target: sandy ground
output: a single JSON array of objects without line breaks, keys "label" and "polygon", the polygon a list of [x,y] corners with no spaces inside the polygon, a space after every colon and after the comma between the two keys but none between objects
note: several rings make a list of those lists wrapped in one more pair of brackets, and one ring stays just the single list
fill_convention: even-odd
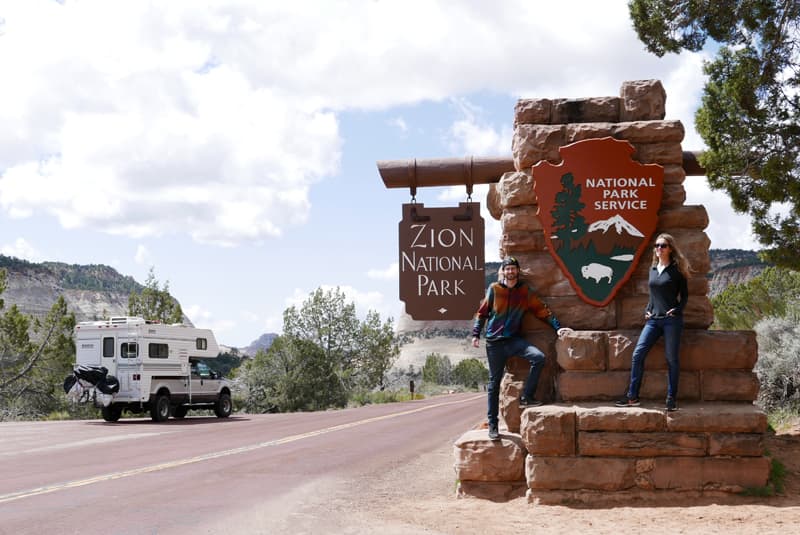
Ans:
[{"label": "sandy ground", "polygon": [[215,534],[219,528],[225,533],[360,534],[401,535],[432,534],[538,534],[543,533],[574,534],[662,533],[677,534],[784,534],[800,532],[800,423],[783,433],[767,435],[766,449],[786,467],[785,489],[781,495],[765,498],[734,496],[686,501],[673,499],[657,506],[602,505],[573,507],[529,504],[524,497],[500,504],[476,498],[456,498],[452,448],[447,446],[378,474],[364,475],[355,486],[352,481],[315,480],[285,497],[285,502],[227,518],[206,532]]},{"label": "sandy ground", "polygon": [[323,517],[340,519],[343,512],[354,511],[345,522],[327,526],[341,533],[417,534],[558,533],[611,533],[630,532],[747,534],[800,533],[800,425],[795,425],[790,431],[767,437],[766,449],[787,468],[783,495],[767,498],[758,498],[735,496],[698,501],[668,502],[655,507],[614,506],[610,507],[579,507],[530,505],[524,497],[500,504],[472,498],[455,498],[452,449],[444,448],[418,459],[413,464],[397,468],[386,476],[363,482],[364,486],[356,501],[343,496],[335,497],[314,513]]}]

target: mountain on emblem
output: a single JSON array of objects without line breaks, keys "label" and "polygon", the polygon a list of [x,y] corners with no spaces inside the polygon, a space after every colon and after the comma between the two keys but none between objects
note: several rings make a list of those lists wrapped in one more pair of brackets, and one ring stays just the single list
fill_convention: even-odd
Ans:
[{"label": "mountain on emblem", "polygon": [[656,227],[663,186],[663,167],[653,164],[639,164],[630,158],[635,149],[629,142],[608,137],[581,141],[560,148],[563,163],[555,165],[542,161],[533,167],[534,186],[539,206],[538,215],[542,223],[548,248],[574,289],[584,301],[597,306],[605,306],[630,276],[647,246]]},{"label": "mountain on emblem", "polygon": [[633,236],[639,237],[643,237],[643,234],[634,226],[626,221],[621,215],[617,214],[609,219],[595,222],[590,225],[588,230],[591,232],[600,229],[604,233],[613,226],[617,233],[621,235],[623,231]]}]

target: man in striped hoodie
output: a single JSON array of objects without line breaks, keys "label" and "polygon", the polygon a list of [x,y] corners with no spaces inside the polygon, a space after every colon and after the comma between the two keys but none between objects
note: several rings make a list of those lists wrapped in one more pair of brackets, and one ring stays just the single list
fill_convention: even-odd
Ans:
[{"label": "man in striped hoodie", "polygon": [[558,320],[543,301],[539,298],[527,284],[519,280],[519,263],[515,257],[506,257],[501,264],[502,281],[493,283],[489,287],[476,314],[473,329],[473,347],[479,347],[480,334],[486,323],[486,349],[489,366],[488,409],[489,437],[493,440],[499,440],[498,420],[500,384],[508,357],[518,356],[527,360],[531,363],[530,371],[519,401],[521,407],[533,407],[541,405],[541,401],[534,399],[539,379],[545,360],[543,352],[525,339],[522,332],[522,321],[525,314],[529,312],[547,323],[560,335],[571,330],[561,326]]}]

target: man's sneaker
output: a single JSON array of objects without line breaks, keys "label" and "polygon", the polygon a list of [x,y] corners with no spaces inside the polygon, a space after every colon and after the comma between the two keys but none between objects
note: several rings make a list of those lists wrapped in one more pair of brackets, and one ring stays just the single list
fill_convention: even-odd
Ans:
[{"label": "man's sneaker", "polygon": [[638,398],[630,398],[626,396],[615,402],[616,407],[632,407],[639,406],[640,402]]},{"label": "man's sneaker", "polygon": [[520,396],[519,403],[520,407],[537,407],[543,405],[543,402],[535,399],[530,399],[524,396]]},{"label": "man's sneaker", "polygon": [[499,440],[500,438],[499,432],[497,424],[489,424],[489,429],[488,433],[490,440]]},{"label": "man's sneaker", "polygon": [[673,397],[668,397],[666,400],[666,410],[671,412],[672,411],[676,411],[678,410],[676,401]]}]

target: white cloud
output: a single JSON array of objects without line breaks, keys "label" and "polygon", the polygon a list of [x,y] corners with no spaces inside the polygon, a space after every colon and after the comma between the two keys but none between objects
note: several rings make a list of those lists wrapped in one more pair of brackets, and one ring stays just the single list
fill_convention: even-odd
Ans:
[{"label": "white cloud", "polygon": [[26,260],[32,262],[40,262],[44,260],[43,256],[33,245],[28,243],[24,238],[20,237],[15,240],[13,244],[7,244],[0,246],[0,254]]},{"label": "white cloud", "polygon": [[[207,0],[201,10],[191,0],[156,3],[88,1],[63,3],[31,0],[7,5],[0,57],[5,76],[0,107],[0,208],[14,218],[49,213],[67,228],[96,228],[137,238],[184,232],[199,242],[229,245],[258,242],[283,234],[288,226],[305,223],[310,209],[309,192],[314,183],[337,172],[343,147],[336,113],[348,109],[379,109],[483,91],[565,97],[565,88],[580,88],[584,94],[614,94],[622,80],[667,75],[694,61],[689,54],[659,60],[643,53],[631,30],[625,2],[605,3],[576,0],[559,2],[557,8],[523,0],[496,3],[404,2],[317,2],[311,10],[306,3]],[[509,152],[510,127],[485,124],[466,101],[454,101],[465,109],[465,117],[452,125],[448,134],[455,144],[473,154]],[[569,21],[568,30],[553,20]],[[602,62],[603,69],[586,68]]]},{"label": "white cloud", "polygon": [[194,304],[183,308],[184,313],[191,321],[195,327],[200,328],[211,329],[214,333],[217,340],[219,343],[220,336],[232,332],[236,326],[235,322],[231,320],[216,318],[208,309],[197,304]]},{"label": "white cloud", "polygon": [[458,109],[461,117],[448,128],[446,141],[451,152],[455,154],[467,154],[475,156],[487,156],[510,155],[511,151],[511,139],[513,134],[510,122],[498,128],[486,122],[484,118],[486,114],[480,107],[474,105],[466,99],[452,99],[453,105]]},{"label": "white cloud", "polygon": [[271,333],[282,333],[283,327],[283,318],[280,316],[271,316],[266,318],[262,322],[262,327],[264,332]]},{"label": "white cloud", "polygon": [[750,217],[744,214],[738,214],[732,208],[730,199],[723,191],[713,191],[709,188],[706,177],[686,177],[684,184],[686,192],[686,205],[704,205],[709,217],[709,224],[705,232],[712,239],[711,248],[718,249],[736,249],[759,250],[763,248],[752,233]]},{"label": "white cloud", "polygon": [[[337,288],[344,294],[346,303],[355,303],[357,316],[363,319],[369,310],[374,310],[378,312],[382,319],[395,315],[393,311],[390,313],[391,309],[396,306],[396,303],[387,304],[384,296],[381,292],[375,291],[362,291],[351,286],[343,285],[338,286],[324,285],[318,287],[324,292],[335,290]],[[298,308],[302,307],[303,302],[309,298],[313,290],[307,291],[299,288],[295,288],[292,295],[286,298],[285,302],[287,308],[293,306]]]},{"label": "white cloud", "polygon": [[[465,154],[473,156],[510,156],[510,141],[513,135],[511,123],[498,126],[492,125],[485,121],[486,112],[466,99],[452,99],[461,116],[450,127],[447,132],[449,150],[454,154]],[[502,232],[501,224],[490,215],[485,202],[481,202],[481,215],[484,219],[485,245],[485,258],[487,262],[499,260],[499,243]],[[442,189],[437,199],[453,205],[467,201],[467,192],[464,186],[455,186]],[[478,202],[487,198],[489,186],[484,184],[473,185],[472,200]]]},{"label": "white cloud", "polygon": [[399,276],[399,262],[394,262],[384,270],[376,269],[370,269],[367,273],[367,277],[371,279],[382,280],[398,280]]},{"label": "white cloud", "polygon": [[408,126],[405,120],[401,117],[396,117],[390,120],[386,123],[399,130],[401,134],[406,134],[408,131]]},{"label": "white cloud", "polygon": [[139,265],[153,265],[153,259],[152,255],[148,249],[145,245],[139,244],[137,247],[134,257],[135,263]]},{"label": "white cloud", "polygon": [[[662,82],[668,93],[666,104],[666,118],[680,119],[685,129],[685,135],[682,143],[684,150],[698,151],[705,148],[704,142],[694,127],[694,115],[701,97],[704,80],[702,68],[704,61],[711,58],[705,53],[696,54],[683,54],[685,60],[669,73]],[[680,98],[670,97],[670,95],[680,95]]]}]

